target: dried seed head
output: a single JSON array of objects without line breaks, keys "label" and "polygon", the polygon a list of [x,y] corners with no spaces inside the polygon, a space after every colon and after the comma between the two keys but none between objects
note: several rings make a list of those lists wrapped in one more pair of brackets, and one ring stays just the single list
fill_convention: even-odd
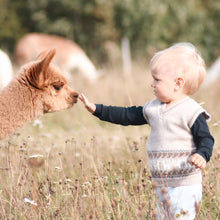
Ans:
[{"label": "dried seed head", "polygon": [[167,199],[165,202],[165,203],[167,207],[171,207],[172,204],[170,199]]},{"label": "dried seed head", "polygon": [[144,208],[146,204],[146,202],[142,202],[142,205],[141,203],[142,208]]},{"label": "dried seed head", "polygon": [[194,206],[195,204],[195,210],[197,214],[199,211],[199,206],[197,202],[195,202]]},{"label": "dried seed head", "polygon": [[162,187],[161,190],[162,195],[163,194],[167,194],[168,193],[168,189],[166,187]]},{"label": "dried seed head", "polygon": [[152,184],[152,187],[155,191],[157,189],[158,185],[158,183],[154,181]]},{"label": "dried seed head", "polygon": [[152,213],[154,218],[157,218],[158,214],[158,212],[156,208],[155,211],[154,209]]},{"label": "dried seed head", "polygon": [[180,213],[183,215],[188,215],[189,212],[186,210],[181,209]]},{"label": "dried seed head", "polygon": [[141,209],[140,211],[139,209],[137,214],[140,219],[143,215]]}]

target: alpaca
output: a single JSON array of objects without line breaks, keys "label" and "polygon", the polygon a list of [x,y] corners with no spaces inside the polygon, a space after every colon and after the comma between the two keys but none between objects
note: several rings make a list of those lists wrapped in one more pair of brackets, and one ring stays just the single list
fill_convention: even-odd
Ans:
[{"label": "alpaca", "polygon": [[54,64],[58,65],[64,73],[66,77],[70,78],[71,73],[78,72],[85,76],[87,78],[93,81],[98,77],[98,73],[94,65],[82,49],[75,43],[65,38],[54,35],[49,35],[37,33],[28,33],[17,42],[15,50],[15,55],[16,61],[18,65],[22,65],[27,62],[35,58],[38,53],[43,50],[53,47],[55,47],[57,51],[57,56],[53,60]]},{"label": "alpaca", "polygon": [[23,66],[18,74],[0,93],[0,140],[11,134],[21,127],[26,123],[31,121],[41,116],[45,113],[54,112],[70,108],[77,102],[78,94],[71,89],[67,84],[66,79],[60,71],[51,61],[56,52],[55,49],[41,52],[37,59]]}]

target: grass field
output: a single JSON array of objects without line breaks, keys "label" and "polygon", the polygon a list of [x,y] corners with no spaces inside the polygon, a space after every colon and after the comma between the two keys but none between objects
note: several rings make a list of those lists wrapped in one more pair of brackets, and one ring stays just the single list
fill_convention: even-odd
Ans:
[{"label": "grass field", "polygon": [[[10,137],[0,142],[0,219],[18,220],[23,219],[98,219],[102,220],[109,219],[155,219],[156,213],[156,203],[153,186],[148,168],[146,151],[145,147],[150,130],[148,126],[131,126],[125,127],[100,121],[85,110],[80,102],[71,109],[43,116],[37,124],[29,123]],[[80,93],[83,92],[92,102],[113,105],[127,106],[134,105],[142,105],[154,98],[150,87],[151,77],[146,63],[135,63],[131,76],[124,77],[120,68],[107,67],[102,71],[106,74],[95,83],[90,83],[77,76],[70,82],[73,88]],[[199,102],[204,102],[203,106],[213,115],[212,119],[209,123],[210,129],[216,140],[212,159],[203,173],[203,199],[198,209],[197,220],[203,220],[220,219],[220,158],[219,139],[220,135],[219,120],[220,108],[218,96],[220,92],[217,83],[210,88],[201,88],[193,97]]]}]

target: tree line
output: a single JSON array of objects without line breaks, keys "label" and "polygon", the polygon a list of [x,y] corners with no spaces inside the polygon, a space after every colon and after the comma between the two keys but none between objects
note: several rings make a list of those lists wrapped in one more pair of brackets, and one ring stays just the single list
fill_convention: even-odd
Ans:
[{"label": "tree line", "polygon": [[144,56],[146,57],[151,55],[151,48],[162,49],[176,42],[184,41],[188,41],[196,45],[202,54],[208,64],[213,62],[220,54],[220,1],[212,0],[174,0],[113,0],[109,1],[101,0],[0,0],[0,47],[7,50],[12,53],[18,39],[28,32],[38,32],[62,36],[72,40],[79,44],[86,52],[101,61],[105,61],[105,53],[104,46],[105,42],[110,41],[115,42],[118,46],[124,37],[129,39],[133,57]]}]

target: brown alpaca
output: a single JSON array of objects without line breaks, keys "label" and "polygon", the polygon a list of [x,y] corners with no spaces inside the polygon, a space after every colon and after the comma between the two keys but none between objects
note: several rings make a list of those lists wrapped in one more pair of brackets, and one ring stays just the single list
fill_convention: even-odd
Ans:
[{"label": "brown alpaca", "polygon": [[31,121],[41,116],[45,113],[53,112],[67,109],[73,106],[73,104],[77,102],[78,94],[71,89],[67,84],[66,80],[58,68],[50,63],[55,54],[55,50],[43,51],[38,57],[37,60],[29,63],[21,68],[20,72],[0,93],[0,140],[11,134],[21,127],[27,122]]}]

